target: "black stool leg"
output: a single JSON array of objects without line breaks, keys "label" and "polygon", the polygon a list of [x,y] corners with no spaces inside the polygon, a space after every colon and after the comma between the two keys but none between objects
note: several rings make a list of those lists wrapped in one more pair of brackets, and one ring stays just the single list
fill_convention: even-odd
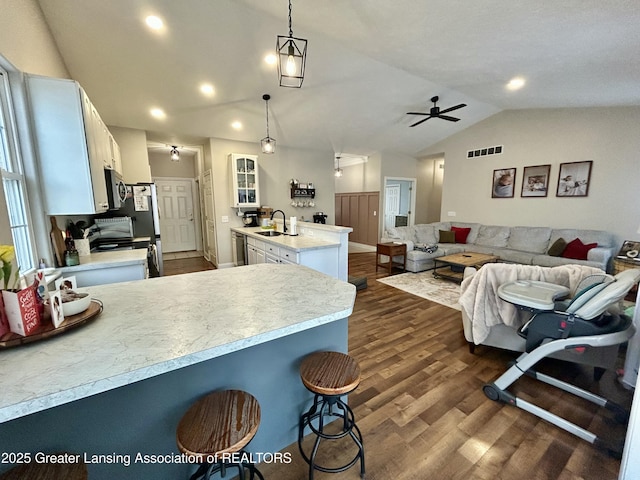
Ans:
[{"label": "black stool leg", "polygon": [[[364,479],[365,469],[364,449],[361,432],[355,422],[354,414],[350,407],[341,400],[339,396],[324,396],[316,394],[312,405],[309,410],[301,416],[299,427],[298,443],[300,452],[303,458],[309,465],[309,479],[313,480],[314,470],[330,473],[339,473],[347,470],[360,460],[361,466],[360,476]],[[322,439],[331,440],[342,438],[349,435],[357,446],[358,451],[353,459],[345,465],[337,467],[326,467],[316,464],[315,459]],[[325,417],[332,417],[342,419],[342,431],[334,434],[324,433]],[[306,427],[310,429],[316,436],[310,456],[305,453],[302,444]],[[317,427],[313,424],[317,421]]]},{"label": "black stool leg", "polygon": [[[215,473],[220,473],[221,478],[225,478],[227,474],[227,469],[232,468],[238,468],[238,474],[237,478],[240,480],[245,480],[245,468],[249,473],[249,480],[253,480],[257,477],[261,480],[265,479],[257,467],[252,463],[244,462],[234,463],[221,461],[213,464],[205,463],[201,464],[198,469],[190,478],[190,480],[209,480]],[[238,455],[247,454],[243,451],[239,451]]]}]

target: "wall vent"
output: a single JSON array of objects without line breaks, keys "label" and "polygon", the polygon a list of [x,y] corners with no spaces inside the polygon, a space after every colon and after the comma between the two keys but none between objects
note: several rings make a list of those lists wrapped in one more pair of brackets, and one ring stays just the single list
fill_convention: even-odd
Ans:
[{"label": "wall vent", "polygon": [[467,151],[467,158],[471,158],[490,155],[503,154],[503,145],[498,145],[500,146],[496,146]]}]

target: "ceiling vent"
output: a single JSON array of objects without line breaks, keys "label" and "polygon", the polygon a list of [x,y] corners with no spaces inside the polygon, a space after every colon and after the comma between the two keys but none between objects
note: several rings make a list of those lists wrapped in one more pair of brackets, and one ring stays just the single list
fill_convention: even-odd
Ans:
[{"label": "ceiling vent", "polygon": [[473,150],[468,151],[467,158],[471,158],[485,156],[490,155],[503,154],[503,145],[498,145],[500,146],[496,146],[479,149]]}]

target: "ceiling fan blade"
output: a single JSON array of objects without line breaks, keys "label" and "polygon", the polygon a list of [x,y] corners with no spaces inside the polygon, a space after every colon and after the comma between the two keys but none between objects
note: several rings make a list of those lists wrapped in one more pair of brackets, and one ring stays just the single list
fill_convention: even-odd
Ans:
[{"label": "ceiling fan blade", "polygon": [[466,107],[466,104],[460,104],[443,110],[440,110],[440,114],[447,113],[456,110],[460,108]]},{"label": "ceiling fan blade", "polygon": [[458,118],[445,115],[439,115],[438,118],[439,118],[450,121],[455,122],[459,121],[460,119]]},{"label": "ceiling fan blade", "polygon": [[411,125],[410,126],[410,127],[414,127],[422,123],[431,118],[433,117],[429,116]]},{"label": "ceiling fan blade", "polygon": [[430,113],[418,112],[407,112],[408,115],[428,115],[426,116],[430,115]]}]

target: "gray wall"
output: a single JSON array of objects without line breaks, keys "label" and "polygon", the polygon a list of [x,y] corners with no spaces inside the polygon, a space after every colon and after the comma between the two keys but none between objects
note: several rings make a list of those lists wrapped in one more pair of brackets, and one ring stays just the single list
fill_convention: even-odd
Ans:
[{"label": "gray wall", "polygon": [[[640,107],[522,110],[501,112],[429,148],[424,154],[444,153],[445,161],[441,220],[453,220],[502,225],[522,225],[587,228],[611,231],[621,240],[640,238],[637,230],[640,223],[640,204],[637,193],[640,182],[640,171],[638,167]],[[593,160],[589,197],[555,197],[560,163],[584,161]],[[524,166],[551,164],[549,195],[545,198],[520,198]],[[491,181],[493,169],[517,167],[514,199],[491,199]],[[504,144],[504,154],[466,159],[467,150]],[[457,212],[455,217],[449,216],[448,212]]]}]

